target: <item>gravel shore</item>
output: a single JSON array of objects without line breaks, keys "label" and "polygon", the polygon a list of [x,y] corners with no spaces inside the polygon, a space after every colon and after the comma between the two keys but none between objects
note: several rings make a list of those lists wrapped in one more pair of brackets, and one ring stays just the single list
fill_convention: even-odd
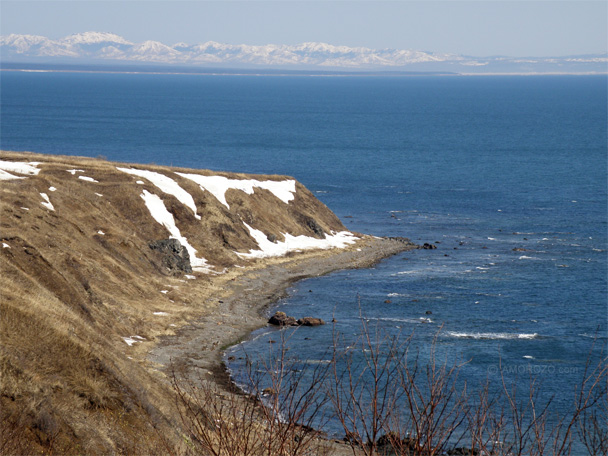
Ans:
[{"label": "gravel shore", "polygon": [[[148,359],[169,377],[175,372],[179,379],[188,378],[192,384],[219,389],[230,395],[241,394],[234,387],[222,361],[222,351],[243,340],[254,330],[267,325],[266,309],[286,294],[289,286],[298,280],[325,275],[337,270],[370,267],[383,259],[418,246],[404,240],[364,236],[355,245],[342,250],[317,251],[300,253],[294,256],[260,261],[251,268],[245,268],[224,276],[218,276],[217,293],[207,304],[211,310],[199,319],[179,329],[174,336],[161,336],[153,349],[148,352]],[[351,447],[343,442],[320,439],[318,444],[335,456],[353,455]]]},{"label": "gravel shore", "polygon": [[222,278],[223,282],[217,289],[217,295],[210,299],[209,307],[213,309],[200,318],[179,329],[174,336],[163,336],[150,352],[147,358],[168,374],[172,366],[192,378],[200,378],[203,373],[205,378],[228,389],[230,382],[222,362],[222,351],[245,338],[254,330],[267,325],[266,309],[286,294],[287,287],[298,280],[325,275],[337,270],[370,267],[381,260],[403,251],[417,248],[414,244],[395,239],[365,236],[354,245],[344,250],[333,249],[325,251],[305,252],[291,257],[265,260],[258,262],[257,267],[239,270],[234,277]]}]

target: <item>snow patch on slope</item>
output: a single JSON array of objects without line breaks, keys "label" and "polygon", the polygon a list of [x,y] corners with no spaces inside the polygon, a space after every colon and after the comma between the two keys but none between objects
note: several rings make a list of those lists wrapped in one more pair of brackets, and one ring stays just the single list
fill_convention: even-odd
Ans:
[{"label": "snow patch on slope", "polygon": [[358,238],[348,231],[334,232],[330,235],[326,235],[325,239],[321,239],[305,236],[295,236],[288,234],[283,234],[285,240],[282,242],[271,242],[263,232],[255,229],[244,223],[250,234],[256,241],[260,249],[258,250],[252,250],[248,253],[237,253],[237,255],[243,258],[260,258],[282,256],[290,252],[302,250],[317,249],[343,248],[350,244],[354,244]]},{"label": "snow patch on slope", "polygon": [[78,176],[78,179],[84,180],[85,181],[94,183],[98,183],[98,181],[90,177],[86,176]]},{"label": "snow patch on slope", "polygon": [[169,232],[172,238],[179,240],[182,245],[187,249],[190,256],[190,262],[193,269],[202,272],[211,272],[209,268],[211,267],[204,258],[197,257],[197,251],[191,246],[186,238],[182,236],[180,230],[176,225],[172,214],[167,209],[160,197],[151,193],[144,189],[141,195],[140,195],[153,218],[160,224],[164,226]]},{"label": "snow patch on slope", "polygon": [[47,194],[45,193],[40,193],[40,195],[44,200],[44,202],[41,202],[41,206],[42,205],[48,209],[54,211],[55,211],[53,204],[51,203]]},{"label": "snow patch on slope", "polygon": [[118,170],[126,173],[147,179],[149,181],[162,191],[173,196],[186,206],[192,210],[196,218],[200,220],[201,218],[197,213],[197,209],[194,201],[191,195],[183,189],[172,179],[162,174],[155,172],[143,170],[125,168],[117,167]]},{"label": "snow patch on slope", "polygon": [[40,163],[36,162],[29,162],[31,163],[6,161],[0,160],[0,180],[21,179],[25,177],[21,176],[16,176],[12,173],[27,175],[36,175],[41,171],[36,166]]},{"label": "snow patch on slope", "polygon": [[225,198],[225,194],[227,190],[232,189],[240,190],[248,194],[253,194],[255,187],[268,190],[285,203],[294,199],[295,187],[295,180],[273,181],[260,181],[253,179],[243,180],[235,179],[231,179],[221,176],[206,176],[197,174],[179,173],[175,173],[180,176],[191,180],[198,184],[202,190],[206,190],[213,194],[219,201],[229,209],[229,206]]}]

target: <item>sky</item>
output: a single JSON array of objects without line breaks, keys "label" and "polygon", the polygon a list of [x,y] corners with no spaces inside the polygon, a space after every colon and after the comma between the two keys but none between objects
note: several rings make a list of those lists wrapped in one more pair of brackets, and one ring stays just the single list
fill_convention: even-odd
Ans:
[{"label": "sky", "polygon": [[406,0],[330,1],[326,0],[220,1],[79,0],[74,1],[38,0],[1,0],[0,5],[0,34],[34,34],[56,39],[75,33],[90,31],[113,32],[135,43],[153,39],[170,45],[180,42],[191,44],[213,41],[232,44],[296,44],[304,42],[319,42],[356,47],[407,49],[478,56],[506,55],[515,57],[526,56],[558,56],[578,54],[604,53],[608,51],[608,2],[604,0],[591,1],[577,0],[564,1],[492,0],[463,1],[457,0],[435,0],[413,1]]}]

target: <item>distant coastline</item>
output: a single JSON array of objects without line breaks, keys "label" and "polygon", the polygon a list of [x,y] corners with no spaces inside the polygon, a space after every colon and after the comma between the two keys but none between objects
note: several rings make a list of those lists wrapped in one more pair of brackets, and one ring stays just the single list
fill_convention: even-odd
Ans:
[{"label": "distant coastline", "polygon": [[302,70],[289,70],[265,68],[257,69],[235,68],[221,68],[186,66],[133,65],[129,64],[108,65],[100,64],[55,64],[3,62],[0,67],[0,71],[13,72],[58,73],[125,74],[172,75],[215,76],[260,76],[293,77],[298,76],[309,77],[429,77],[505,76],[608,76],[608,69],[604,72],[499,72],[477,73],[430,71],[411,71],[385,70],[374,71]]},{"label": "distant coastline", "polygon": [[365,76],[386,77],[421,76],[459,76],[461,73],[437,71],[413,71],[383,70],[371,71],[307,70],[260,68],[221,68],[192,66],[136,64],[130,63],[106,64],[101,63],[93,64],[72,64],[1,62],[0,71],[29,72],[96,73],[119,74],[162,74],[185,75],[240,76],[315,76],[319,77],[344,76],[361,77]]}]

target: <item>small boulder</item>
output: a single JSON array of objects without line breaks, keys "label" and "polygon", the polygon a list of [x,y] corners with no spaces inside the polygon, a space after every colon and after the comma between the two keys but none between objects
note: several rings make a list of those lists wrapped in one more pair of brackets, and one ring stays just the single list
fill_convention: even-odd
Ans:
[{"label": "small boulder", "polygon": [[298,321],[294,317],[288,316],[283,312],[277,311],[268,321],[268,323],[273,325],[280,326],[294,326],[298,325]]},{"label": "small boulder", "polygon": [[297,324],[301,326],[316,326],[325,325],[325,323],[322,319],[318,318],[310,317],[304,317],[297,320]]},{"label": "small boulder", "polygon": [[475,449],[465,448],[467,447],[458,447],[447,451],[447,455],[452,456],[475,456],[479,455],[479,451]]},{"label": "small boulder", "polygon": [[422,249],[432,250],[433,249],[437,249],[436,245],[427,243],[424,243],[421,248]]},{"label": "small boulder", "polygon": [[277,391],[272,388],[269,387],[262,390],[262,395],[266,396],[273,395],[277,395]]}]

